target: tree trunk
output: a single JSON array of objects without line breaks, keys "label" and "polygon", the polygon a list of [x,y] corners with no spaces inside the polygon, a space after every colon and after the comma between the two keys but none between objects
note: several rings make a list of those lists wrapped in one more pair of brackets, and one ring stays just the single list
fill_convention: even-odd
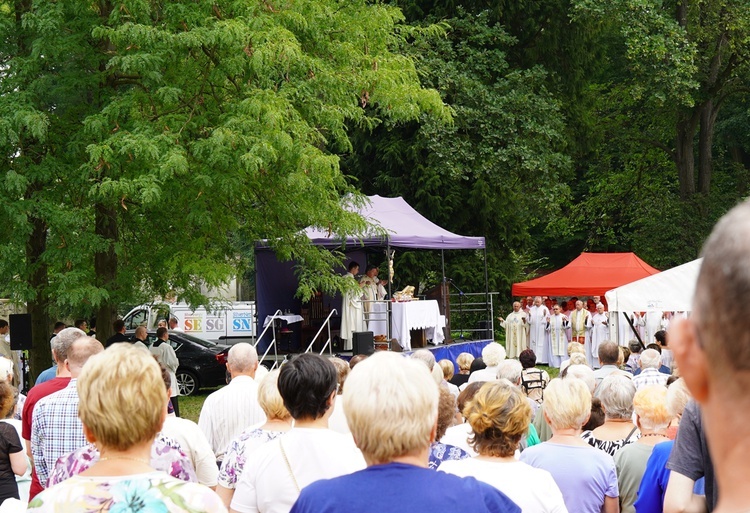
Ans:
[{"label": "tree trunk", "polygon": [[32,336],[32,348],[29,352],[30,358],[30,371],[31,375],[30,384],[32,384],[40,372],[51,366],[52,362],[49,340],[50,324],[48,313],[48,299],[47,295],[48,277],[48,267],[42,258],[46,248],[47,228],[43,220],[36,218],[31,219],[32,231],[26,243],[25,252],[27,268],[31,271],[29,278],[29,284],[36,294],[33,300],[27,302],[27,313],[31,314]]},{"label": "tree trunk", "polygon": [[737,193],[739,197],[744,197],[748,195],[748,190],[750,190],[750,153],[746,152],[739,144],[733,144],[728,148],[733,162],[736,167],[737,187]]},{"label": "tree trunk", "polygon": [[712,100],[707,100],[700,108],[701,115],[699,141],[699,149],[698,191],[702,194],[707,195],[710,191],[710,187],[712,171],[712,147],[716,121],[719,109],[715,108]]},{"label": "tree trunk", "polygon": [[[108,291],[110,298],[116,297],[117,258],[115,247],[118,237],[116,210],[101,203],[97,203],[95,207],[95,233],[108,242],[106,249],[95,253],[95,260],[94,264],[97,286]],[[97,314],[97,337],[102,343],[114,334],[112,325],[117,315],[117,305],[110,300],[99,306]]]},{"label": "tree trunk", "polygon": [[695,194],[695,180],[694,135],[696,126],[695,115],[688,117],[683,117],[678,121],[676,129],[675,152],[675,163],[678,171],[678,175],[680,190],[680,198],[684,200],[688,199]]}]

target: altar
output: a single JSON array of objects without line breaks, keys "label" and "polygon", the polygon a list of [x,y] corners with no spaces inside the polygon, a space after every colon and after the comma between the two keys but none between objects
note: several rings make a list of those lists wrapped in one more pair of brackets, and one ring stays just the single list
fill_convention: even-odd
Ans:
[{"label": "altar", "polygon": [[432,340],[434,344],[441,344],[445,338],[442,327],[444,322],[441,318],[438,302],[434,300],[421,300],[417,301],[392,302],[392,315],[391,332],[392,338],[397,339],[402,348],[406,351],[411,351],[410,330],[424,329],[426,338]]}]

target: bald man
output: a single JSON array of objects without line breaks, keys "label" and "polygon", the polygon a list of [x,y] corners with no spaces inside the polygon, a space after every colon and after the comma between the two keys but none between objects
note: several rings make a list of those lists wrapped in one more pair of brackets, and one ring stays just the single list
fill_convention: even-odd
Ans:
[{"label": "bald man", "polygon": [[231,347],[228,353],[226,367],[232,379],[228,385],[209,395],[204,402],[199,419],[199,426],[206,436],[217,458],[217,462],[221,462],[231,441],[249,426],[266,422],[266,417],[258,402],[257,394],[258,388],[255,378],[258,367],[258,357],[255,347],[247,343],[238,343]]}]

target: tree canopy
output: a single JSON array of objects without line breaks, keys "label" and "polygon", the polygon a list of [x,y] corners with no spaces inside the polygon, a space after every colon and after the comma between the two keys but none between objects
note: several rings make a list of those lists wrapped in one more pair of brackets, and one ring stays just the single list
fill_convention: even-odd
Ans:
[{"label": "tree canopy", "polygon": [[[407,26],[398,8],[363,1],[143,2],[88,2],[66,0],[12,3],[3,12],[0,146],[5,154],[3,179],[6,193],[2,209],[4,257],[0,271],[12,297],[27,302],[36,327],[49,324],[49,313],[96,312],[101,332],[108,333],[119,304],[171,293],[194,303],[202,301],[198,286],[219,284],[243,267],[241,247],[248,242],[266,238],[282,257],[306,261],[308,288],[333,289],[339,285],[332,271],[336,255],[312,248],[298,232],[309,224],[347,234],[363,230],[364,221],[341,208],[340,197],[357,193],[340,172],[337,153],[351,149],[347,125],[374,128],[386,120],[411,121],[425,117],[449,123],[450,115],[436,91],[421,87],[412,59],[394,51],[415,29]],[[438,27],[424,27],[422,32],[440,31]]]}]

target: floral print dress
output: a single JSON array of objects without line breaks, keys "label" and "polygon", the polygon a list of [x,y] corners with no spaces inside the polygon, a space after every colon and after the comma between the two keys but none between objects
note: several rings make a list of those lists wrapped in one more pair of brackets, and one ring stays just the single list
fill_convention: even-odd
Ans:
[{"label": "floral print dress", "polygon": [[223,461],[221,467],[218,477],[218,484],[228,489],[235,489],[247,458],[255,449],[269,441],[274,440],[286,432],[284,431],[268,431],[257,428],[249,428],[245,430],[231,442]]},{"label": "floral print dress", "polygon": [[37,513],[58,513],[66,512],[91,513],[226,513],[226,509],[218,495],[203,485],[181,481],[162,472],[149,472],[149,473],[115,477],[93,477],[75,476],[40,493],[29,504],[27,511]]}]

